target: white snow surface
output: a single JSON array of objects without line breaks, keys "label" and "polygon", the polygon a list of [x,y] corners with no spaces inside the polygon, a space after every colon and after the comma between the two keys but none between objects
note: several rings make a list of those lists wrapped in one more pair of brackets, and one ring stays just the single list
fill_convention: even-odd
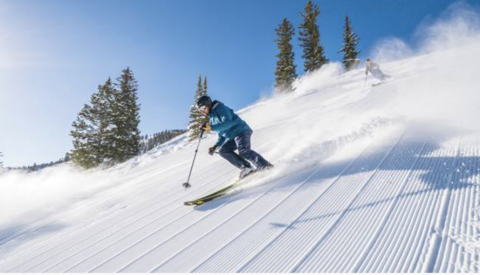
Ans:
[{"label": "white snow surface", "polygon": [[209,156],[206,151],[217,139],[213,133],[202,140],[191,180],[192,188],[188,190],[181,188],[188,174],[196,145],[182,136],[146,154],[110,169],[82,172],[68,165],[46,169],[36,173],[7,172],[0,175],[0,272],[431,272],[480,272],[480,107],[480,65],[480,40],[467,45],[382,64],[382,70],[394,77],[384,84],[372,87],[373,78],[366,81],[363,68],[343,74],[336,62],[298,80],[294,93],[267,98],[238,112],[254,129],[252,147],[276,166],[271,172],[246,179],[243,187],[228,196],[199,207],[185,207],[183,202],[215,190],[231,182],[239,172],[219,156]]}]

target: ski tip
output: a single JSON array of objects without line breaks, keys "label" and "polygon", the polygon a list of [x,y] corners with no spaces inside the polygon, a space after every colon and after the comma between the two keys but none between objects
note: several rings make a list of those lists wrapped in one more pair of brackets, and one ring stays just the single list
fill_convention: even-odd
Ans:
[{"label": "ski tip", "polygon": [[200,200],[196,200],[198,201],[190,201],[184,202],[184,205],[187,206],[198,206],[203,204],[204,202]]}]

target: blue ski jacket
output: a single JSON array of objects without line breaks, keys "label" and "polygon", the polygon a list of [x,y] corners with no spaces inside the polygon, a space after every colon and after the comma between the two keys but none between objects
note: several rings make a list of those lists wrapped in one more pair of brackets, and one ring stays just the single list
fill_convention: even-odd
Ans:
[{"label": "blue ski jacket", "polygon": [[252,131],[245,121],[244,121],[231,109],[226,106],[222,103],[218,101],[214,101],[211,109],[209,113],[209,123],[212,130],[218,133],[218,140],[214,146],[220,147],[227,141],[233,139],[241,133],[245,131]]}]

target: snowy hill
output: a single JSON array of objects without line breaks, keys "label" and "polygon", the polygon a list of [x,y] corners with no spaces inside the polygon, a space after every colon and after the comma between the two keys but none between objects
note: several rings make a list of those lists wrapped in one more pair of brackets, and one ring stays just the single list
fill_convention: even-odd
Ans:
[{"label": "snowy hill", "polygon": [[386,83],[372,87],[376,81],[370,78],[365,82],[363,68],[342,75],[339,64],[330,64],[319,71],[298,80],[296,93],[264,99],[238,113],[254,128],[252,147],[277,166],[266,176],[248,179],[242,191],[196,208],[183,206],[183,202],[222,187],[237,176],[238,171],[218,156],[210,157],[205,151],[217,139],[213,134],[203,140],[191,181],[193,187],[186,191],[180,186],[186,180],[196,144],[186,142],[183,136],[140,157],[105,171],[81,172],[67,165],[31,174],[10,172],[0,175],[0,188],[7,191],[0,194],[0,272],[311,272],[389,272],[450,271],[480,272],[479,222],[480,214],[480,136],[478,120],[480,44],[475,44],[383,64],[381,69],[394,77]]}]

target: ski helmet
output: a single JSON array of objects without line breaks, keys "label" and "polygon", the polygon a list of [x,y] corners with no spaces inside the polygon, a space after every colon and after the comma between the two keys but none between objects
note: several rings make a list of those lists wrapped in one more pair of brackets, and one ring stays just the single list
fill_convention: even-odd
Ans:
[{"label": "ski helmet", "polygon": [[197,107],[200,108],[204,106],[209,107],[213,106],[212,105],[212,101],[210,97],[205,95],[203,96],[201,96],[197,101]]}]

